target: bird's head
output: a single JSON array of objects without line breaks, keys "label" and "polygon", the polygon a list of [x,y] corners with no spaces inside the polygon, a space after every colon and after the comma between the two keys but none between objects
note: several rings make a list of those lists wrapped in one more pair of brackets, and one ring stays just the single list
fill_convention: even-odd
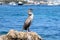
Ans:
[{"label": "bird's head", "polygon": [[32,15],[32,13],[33,9],[29,9],[28,11],[28,15]]}]

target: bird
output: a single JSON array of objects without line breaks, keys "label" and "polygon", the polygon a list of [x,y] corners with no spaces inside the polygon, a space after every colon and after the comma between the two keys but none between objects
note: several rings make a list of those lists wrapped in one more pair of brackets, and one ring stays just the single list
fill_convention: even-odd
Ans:
[{"label": "bird", "polygon": [[22,31],[25,30],[29,32],[30,31],[29,28],[32,22],[34,16],[31,8],[30,10],[29,8],[28,12],[28,16],[24,23]]}]

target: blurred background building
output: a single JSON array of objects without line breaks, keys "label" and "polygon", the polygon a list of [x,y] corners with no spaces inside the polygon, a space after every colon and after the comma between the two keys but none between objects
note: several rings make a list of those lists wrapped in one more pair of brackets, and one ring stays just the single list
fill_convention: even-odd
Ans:
[{"label": "blurred background building", "polygon": [[48,5],[53,4],[58,4],[59,3],[60,5],[60,0],[0,0],[0,5],[2,3],[6,4],[11,2],[14,3],[14,2],[17,3],[22,3],[20,2],[26,3],[37,4],[50,4]]},{"label": "blurred background building", "polygon": [[0,2],[10,2],[15,1],[13,2],[22,1],[48,1],[46,0],[0,0]]}]

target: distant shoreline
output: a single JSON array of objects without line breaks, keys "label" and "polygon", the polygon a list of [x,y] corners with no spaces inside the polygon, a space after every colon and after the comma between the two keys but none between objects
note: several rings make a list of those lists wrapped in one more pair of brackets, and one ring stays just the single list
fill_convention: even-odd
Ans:
[{"label": "distant shoreline", "polygon": [[[60,5],[53,5],[41,4],[37,5],[33,4],[12,4],[9,6],[18,6],[16,5],[20,6],[24,6],[22,5],[29,6],[35,6],[33,5],[38,6],[60,6]],[[4,5],[10,5],[8,4],[1,4]]]},{"label": "distant shoreline", "polygon": [[6,1],[4,2],[0,2],[0,5],[51,5],[49,6],[56,5],[60,5],[59,3],[53,3],[43,2],[39,3],[37,2],[33,2],[21,1],[17,1],[13,2],[15,1],[8,2],[10,1]]}]

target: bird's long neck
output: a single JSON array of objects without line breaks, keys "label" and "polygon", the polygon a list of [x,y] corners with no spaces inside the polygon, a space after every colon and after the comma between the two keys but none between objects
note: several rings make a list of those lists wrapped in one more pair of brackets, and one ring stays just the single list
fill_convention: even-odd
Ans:
[{"label": "bird's long neck", "polygon": [[34,14],[31,12],[28,13],[29,17],[30,16]]},{"label": "bird's long neck", "polygon": [[29,12],[29,16],[32,20],[33,19],[33,15],[34,16],[32,12]]}]

